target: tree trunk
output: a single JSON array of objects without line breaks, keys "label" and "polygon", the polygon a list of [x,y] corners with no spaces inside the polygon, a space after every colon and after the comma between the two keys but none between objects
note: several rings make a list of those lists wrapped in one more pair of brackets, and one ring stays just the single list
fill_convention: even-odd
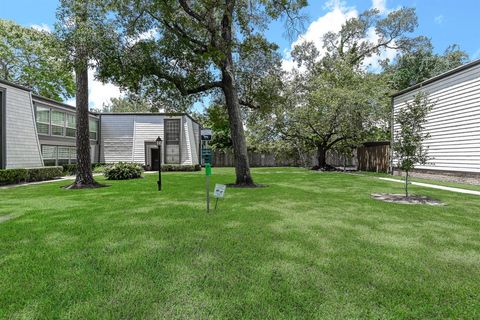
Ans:
[{"label": "tree trunk", "polygon": [[235,0],[226,0],[226,9],[221,23],[222,27],[223,51],[224,57],[221,61],[220,67],[222,75],[222,89],[224,93],[229,118],[229,122],[234,154],[236,174],[236,184],[243,186],[253,186],[255,185],[251,176],[247,150],[246,142],[241,115],[235,76],[235,71],[232,52],[233,38],[232,34],[233,30],[232,24],[235,5]]},{"label": "tree trunk", "polygon": [[88,92],[88,67],[86,61],[83,62],[75,67],[76,81],[76,140],[77,162],[77,166],[76,181],[69,187],[73,189],[98,187],[98,185],[93,178],[91,166],[91,152],[89,132]]},{"label": "tree trunk", "polygon": [[254,185],[254,183],[250,171],[250,169],[245,136],[240,112],[240,108],[233,70],[232,65],[222,69],[222,76],[223,90],[225,97],[228,114],[235,161],[236,179],[236,184],[239,185]]},{"label": "tree trunk", "polygon": [[406,171],[405,182],[405,188],[406,196],[408,199],[409,194],[408,193],[408,185],[409,171]]},{"label": "tree trunk", "polygon": [[323,145],[319,145],[318,147],[317,145],[317,155],[318,165],[320,169],[326,169],[327,166],[326,161],[326,154],[327,150],[326,149]]}]

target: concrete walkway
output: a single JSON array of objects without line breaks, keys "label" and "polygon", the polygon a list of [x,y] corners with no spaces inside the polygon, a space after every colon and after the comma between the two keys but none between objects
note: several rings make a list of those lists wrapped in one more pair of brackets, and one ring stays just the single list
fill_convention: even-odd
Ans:
[{"label": "concrete walkway", "polygon": [[[24,186],[35,185],[50,183],[62,181],[71,180],[75,180],[76,176],[65,176],[63,177],[62,177],[50,180],[41,181],[24,183],[9,185],[4,186],[0,186],[0,190],[4,189],[8,189],[20,187]],[[102,175],[101,173],[94,173],[93,176],[97,176]]]},{"label": "concrete walkway", "polygon": [[[480,191],[469,190],[460,188],[450,187],[431,184],[415,182],[410,182],[410,184],[418,186],[436,189],[454,192],[459,193],[474,195],[480,196]],[[404,180],[400,180],[391,178],[378,178],[381,180],[395,182],[404,184],[405,182]]]}]

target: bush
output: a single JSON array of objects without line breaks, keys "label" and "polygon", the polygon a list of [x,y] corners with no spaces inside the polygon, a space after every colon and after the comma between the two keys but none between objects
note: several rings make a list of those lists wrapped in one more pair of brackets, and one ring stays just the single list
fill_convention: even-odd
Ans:
[{"label": "bush", "polygon": [[0,170],[0,185],[13,184],[14,184],[26,181],[27,177],[27,169],[4,169]]},{"label": "bush", "polygon": [[162,171],[166,172],[171,171],[181,171],[186,172],[201,171],[201,166],[199,165],[179,165],[165,164],[163,165],[162,166]]},{"label": "bush", "polygon": [[92,168],[92,172],[95,173],[104,173],[107,167],[107,165],[103,165],[99,166],[95,166]]},{"label": "bush", "polygon": [[135,163],[128,163],[120,162],[106,167],[104,171],[104,176],[109,180],[125,180],[139,178],[141,177],[143,169],[139,164]]},{"label": "bush", "polygon": [[56,166],[54,167],[49,167],[33,168],[27,169],[27,180],[28,182],[49,180],[63,176],[63,168],[60,166]]},{"label": "bush", "polygon": [[[67,175],[75,175],[77,170],[77,165],[75,164],[64,164],[66,165],[62,165],[64,173]],[[104,163],[92,163],[92,171],[95,173],[100,173],[104,171],[104,167],[107,165]]]},{"label": "bush", "polygon": [[48,180],[63,176],[63,167],[42,167],[40,168],[18,169],[8,169],[0,170],[0,185],[14,184],[24,182],[32,182],[39,181]]},{"label": "bush", "polygon": [[64,174],[69,175],[74,175],[76,174],[77,166],[76,164],[64,164],[63,166],[62,164]]}]

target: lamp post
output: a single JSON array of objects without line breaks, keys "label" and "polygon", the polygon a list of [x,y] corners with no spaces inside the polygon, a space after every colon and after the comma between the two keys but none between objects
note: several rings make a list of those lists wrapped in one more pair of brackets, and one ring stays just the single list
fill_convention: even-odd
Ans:
[{"label": "lamp post", "polygon": [[159,170],[158,168],[159,175],[157,185],[158,183],[158,191],[161,191],[162,189],[161,169],[161,152],[162,140],[159,135],[156,140],[156,144],[158,148]]}]

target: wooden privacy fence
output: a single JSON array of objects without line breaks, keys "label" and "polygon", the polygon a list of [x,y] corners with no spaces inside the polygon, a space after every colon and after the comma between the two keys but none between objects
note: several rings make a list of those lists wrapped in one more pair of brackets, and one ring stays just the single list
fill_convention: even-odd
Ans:
[{"label": "wooden privacy fence", "polygon": [[362,171],[383,172],[388,172],[390,163],[390,142],[372,142],[370,143],[366,143],[361,147],[357,148],[356,154],[358,163],[357,169]]},{"label": "wooden privacy fence", "polygon": [[[299,167],[303,166],[308,167],[312,167],[318,164],[317,158],[315,153],[312,153],[300,155],[294,155],[270,153],[250,152],[248,152],[249,162],[251,167],[275,167],[294,166]],[[212,159],[212,165],[218,167],[234,167],[234,157],[232,151],[217,150],[213,152]],[[332,151],[327,152],[327,163],[331,165],[341,167],[345,165],[349,167],[356,166],[355,158],[345,158],[344,156]]]},{"label": "wooden privacy fence", "polygon": [[[300,166],[302,165],[301,161],[291,156],[283,155],[285,156],[277,155],[274,153],[268,153],[248,152],[250,166],[255,167],[269,167],[292,166]],[[232,151],[221,151],[217,150],[213,152],[212,159],[212,165],[218,167],[234,167],[234,157]]]},{"label": "wooden privacy fence", "polygon": [[[327,163],[336,167],[342,167],[344,166],[356,168],[361,171],[388,172],[389,167],[390,149],[389,142],[374,142],[370,143],[366,143],[361,147],[354,151],[354,156],[346,158],[342,155],[332,151],[327,152]],[[249,162],[252,167],[280,167],[285,166],[308,167],[312,167],[318,164],[317,158],[315,153],[296,155],[269,153],[254,152],[248,151]],[[216,167],[234,167],[234,157],[232,151],[215,150],[212,155],[212,165]]]}]

